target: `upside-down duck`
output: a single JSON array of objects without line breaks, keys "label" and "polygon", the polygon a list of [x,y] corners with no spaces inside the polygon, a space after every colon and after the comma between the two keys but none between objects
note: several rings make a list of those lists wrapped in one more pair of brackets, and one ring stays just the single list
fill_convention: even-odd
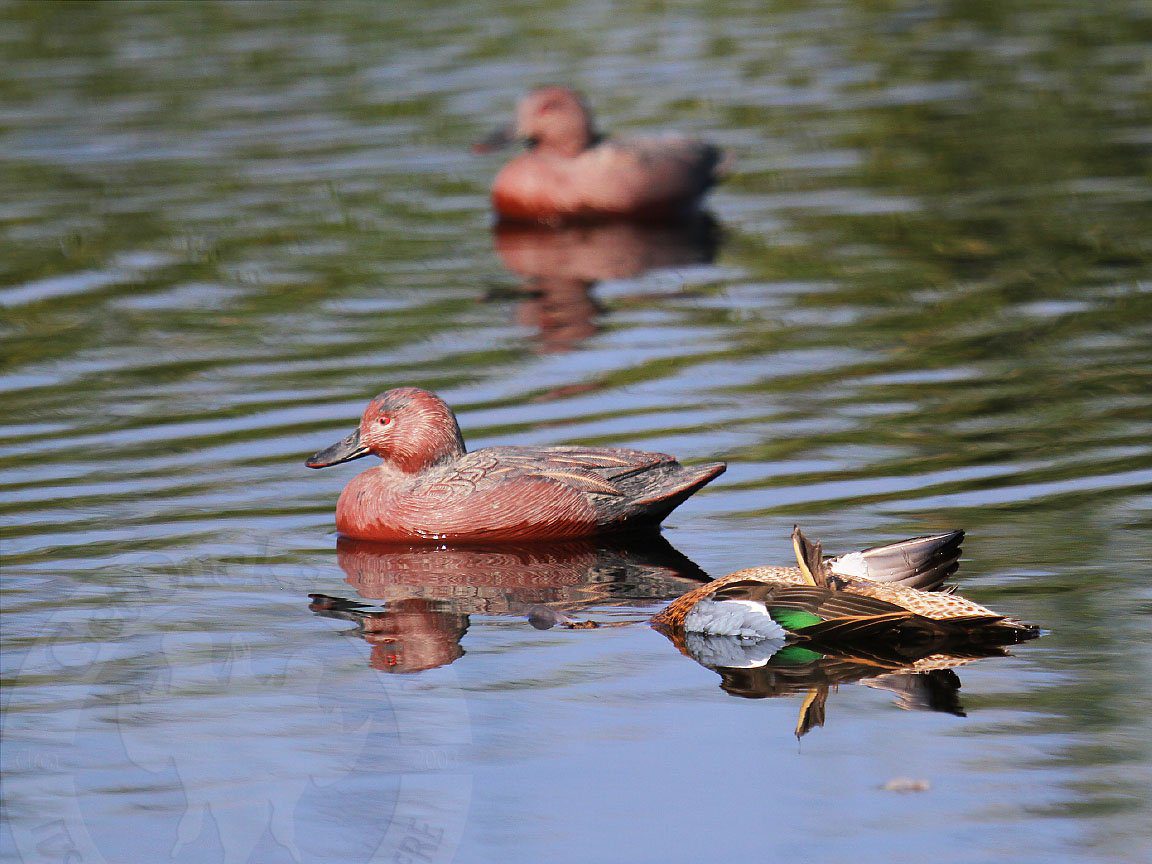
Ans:
[{"label": "upside-down duck", "polygon": [[684,594],[655,616],[652,623],[679,639],[691,634],[793,643],[906,645],[911,653],[922,654],[926,646],[950,647],[1012,644],[1039,636],[1039,628],[997,613],[958,595],[945,582],[958,568],[964,531],[925,536],[825,559],[820,544],[810,542],[797,527],[792,534],[798,567],[757,567],[739,571]]}]

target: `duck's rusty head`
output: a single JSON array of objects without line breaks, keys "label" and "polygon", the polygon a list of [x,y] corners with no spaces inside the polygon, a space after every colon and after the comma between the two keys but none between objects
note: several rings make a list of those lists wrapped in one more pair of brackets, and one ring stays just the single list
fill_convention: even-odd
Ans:
[{"label": "duck's rusty head", "polygon": [[581,94],[569,88],[557,86],[548,86],[535,89],[522,99],[518,106],[515,123],[496,131],[473,146],[475,152],[489,152],[519,140],[538,150],[565,156],[575,156],[589,147],[597,138],[591,111]]},{"label": "duck's rusty head", "polygon": [[461,455],[465,452],[464,442],[454,414],[445,402],[431,392],[417,388],[396,388],[376,396],[365,409],[358,428],[346,438],[314,454],[304,463],[311,468],[328,467],[372,454],[404,471],[412,473]]}]

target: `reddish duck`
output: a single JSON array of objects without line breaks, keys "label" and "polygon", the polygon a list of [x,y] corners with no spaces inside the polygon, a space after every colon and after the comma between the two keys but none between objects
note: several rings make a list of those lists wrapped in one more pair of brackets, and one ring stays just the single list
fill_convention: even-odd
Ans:
[{"label": "reddish duck", "polygon": [[497,175],[492,188],[492,203],[500,219],[551,224],[616,218],[670,221],[695,212],[703,195],[721,178],[723,154],[717,146],[681,137],[606,140],[596,132],[592,115],[582,96],[569,88],[550,86],[531,91],[519,104],[515,122],[474,146],[476,152],[485,152],[518,139],[526,142],[529,150],[512,159]]},{"label": "reddish duck", "polygon": [[355,433],[308,458],[306,466],[319,469],[372,454],[384,462],[358,475],[345,488],[337,504],[336,527],[344,536],[385,542],[456,541],[517,541],[607,534],[655,527],[679,504],[726,469],[724,462],[685,467],[669,455],[624,449],[569,446],[533,447],[491,447],[467,453],[454,413],[436,394],[417,388],[395,388],[371,400]]}]

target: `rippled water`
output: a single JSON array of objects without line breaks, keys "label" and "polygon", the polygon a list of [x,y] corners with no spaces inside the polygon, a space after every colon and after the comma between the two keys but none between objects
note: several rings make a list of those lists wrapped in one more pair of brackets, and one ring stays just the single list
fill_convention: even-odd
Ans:
[{"label": "rippled water", "polygon": [[[12,861],[543,861],[789,858],[818,861],[1134,861],[1151,852],[1152,374],[1152,20],[1144,3],[1118,1],[1095,8],[1054,0],[1037,3],[564,4],[437,4],[417,12],[384,4],[5,4],[0,7],[0,239],[5,799],[0,841]],[[750,700],[643,624],[578,631],[533,629],[543,614],[633,623],[707,576],[790,558],[789,529],[797,521],[834,551],[960,526],[970,531],[960,583],[971,597],[1051,630],[1044,639],[960,669],[959,705],[902,712],[893,693],[847,682],[828,698],[826,726],[794,739],[801,690]],[[586,442],[672,451],[688,461],[726,458],[730,471],[669,518],[665,545],[493,550],[378,550],[335,541],[331,521],[337,491],[363,464],[308,473],[302,458],[346,433],[370,395],[399,383],[435,388],[457,408],[469,444]],[[628,131],[679,129],[713,138],[736,155],[735,173],[711,200],[717,227],[492,232],[485,189],[500,160],[470,155],[468,144],[507,116],[525,86],[553,79],[585,88],[607,127]]]}]

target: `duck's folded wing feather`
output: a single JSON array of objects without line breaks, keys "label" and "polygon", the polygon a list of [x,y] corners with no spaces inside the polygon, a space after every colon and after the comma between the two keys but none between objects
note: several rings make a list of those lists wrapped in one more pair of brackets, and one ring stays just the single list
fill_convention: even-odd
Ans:
[{"label": "duck's folded wing feather", "polygon": [[677,462],[674,458],[666,454],[611,448],[558,447],[502,447],[489,450],[496,460],[494,472],[498,476],[518,475],[540,477],[557,481],[583,492],[612,496],[623,496],[629,493],[618,482]]},{"label": "duck's folded wing feather", "polygon": [[844,555],[826,562],[832,573],[853,578],[864,578],[874,582],[897,583],[926,591],[941,590],[946,580],[958,570],[964,533],[961,529],[943,534],[919,537]]},{"label": "duck's folded wing feather", "polygon": [[809,613],[823,619],[887,614],[906,611],[901,607],[880,599],[817,586],[801,586],[777,583],[767,583],[749,580],[733,582],[716,591],[713,596],[715,600],[746,600],[762,603],[768,607]]}]

